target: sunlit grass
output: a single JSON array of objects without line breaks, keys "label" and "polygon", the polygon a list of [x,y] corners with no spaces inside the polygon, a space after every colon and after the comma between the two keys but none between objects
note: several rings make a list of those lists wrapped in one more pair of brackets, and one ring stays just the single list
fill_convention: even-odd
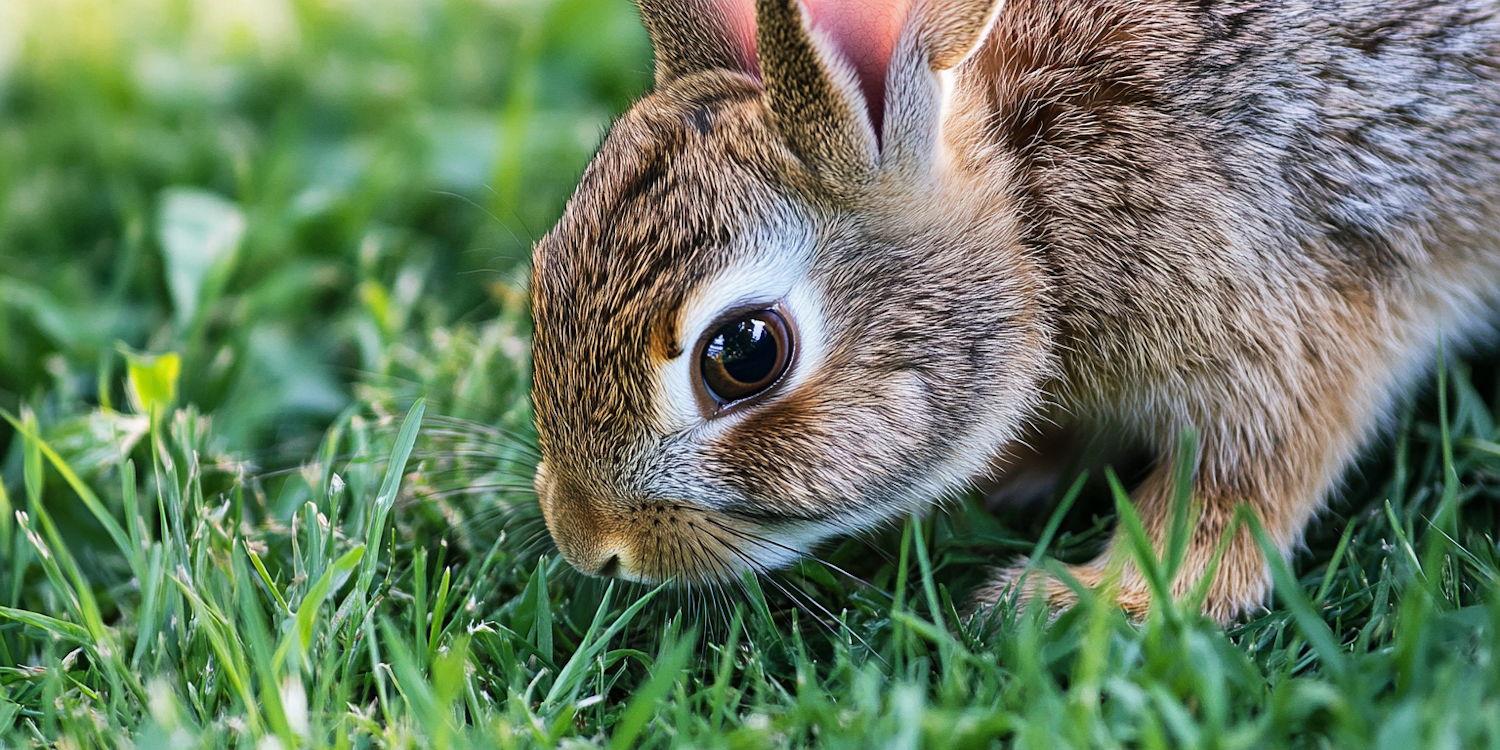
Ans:
[{"label": "sunlit grass", "polygon": [[730,591],[652,590],[577,577],[549,549],[530,488],[535,452],[527,402],[526,260],[531,240],[553,221],[604,125],[650,82],[646,40],[626,1],[0,0],[0,587],[0,746],[279,747],[1482,747],[1500,743],[1500,450],[1493,355],[1453,362],[1411,399],[1389,440],[1374,448],[1291,565],[1278,567],[1275,606],[1225,631],[1181,603],[1137,624],[1093,596],[1057,620],[1009,606],[971,620],[964,596],[991,565],[1041,548],[1074,562],[1098,550],[1118,498],[1082,496],[1068,513],[989,515],[969,505],[821,551],[823,559]]}]

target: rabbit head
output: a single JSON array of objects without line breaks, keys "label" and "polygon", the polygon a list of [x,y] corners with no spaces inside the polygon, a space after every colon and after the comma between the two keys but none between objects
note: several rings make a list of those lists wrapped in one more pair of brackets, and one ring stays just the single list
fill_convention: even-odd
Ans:
[{"label": "rabbit head", "polygon": [[992,0],[894,2],[884,7],[826,0],[640,0],[656,54],[656,88],[613,126],[556,227],[537,246],[531,283],[535,321],[533,398],[543,457],[535,482],[548,527],[566,560],[580,571],[641,581],[709,582],[786,564],[823,539],[871,528],[938,501],[980,473],[1037,408],[1051,366],[1042,302],[1042,275],[1019,242],[1004,189],[1004,159],[960,159],[966,141],[949,79],[982,38],[999,5]]}]

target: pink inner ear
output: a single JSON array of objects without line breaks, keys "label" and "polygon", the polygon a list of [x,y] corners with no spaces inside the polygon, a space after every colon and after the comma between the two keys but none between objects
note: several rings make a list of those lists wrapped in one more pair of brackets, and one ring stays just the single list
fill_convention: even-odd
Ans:
[{"label": "pink inner ear", "polygon": [[[887,72],[900,34],[911,8],[911,0],[800,0],[811,18],[813,27],[834,45],[837,51],[854,67],[877,138],[881,133]],[[754,0],[706,0],[722,19],[746,71],[756,76],[760,75],[756,52]]]},{"label": "pink inner ear", "polygon": [[755,9],[755,0],[705,0],[705,4],[723,21],[724,32],[730,36],[728,40],[738,56],[743,71],[760,79],[761,73],[757,56]]},{"label": "pink inner ear", "polygon": [[903,26],[910,12],[910,0],[802,0],[816,29],[832,42],[854,69],[864,96],[876,138],[880,138],[882,130],[886,78],[891,60]]}]

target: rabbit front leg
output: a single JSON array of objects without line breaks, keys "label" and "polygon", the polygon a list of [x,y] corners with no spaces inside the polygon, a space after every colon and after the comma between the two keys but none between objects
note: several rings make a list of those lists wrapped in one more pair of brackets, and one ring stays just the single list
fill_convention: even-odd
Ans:
[{"label": "rabbit front leg", "polygon": [[[1358,337],[1345,334],[1335,346],[1304,347],[1240,372],[1241,378],[1220,381],[1231,387],[1198,390],[1196,402],[1179,394],[1173,401],[1184,408],[1154,431],[1154,444],[1171,447],[1180,435],[1180,424],[1217,425],[1200,431],[1200,447],[1193,456],[1191,533],[1171,590],[1175,599],[1189,592],[1212,571],[1203,602],[1203,613],[1224,624],[1264,605],[1271,588],[1269,568],[1249,529],[1234,523],[1241,504],[1253,512],[1285,560],[1347,465],[1390,405],[1395,387],[1431,352],[1428,346],[1399,344],[1404,337],[1373,335]],[[1151,605],[1151,592],[1123,529],[1117,529],[1102,555],[1066,571],[1089,589],[1110,583],[1112,569],[1119,571],[1115,595],[1124,610],[1143,616]],[[1175,510],[1177,459],[1172,448],[1164,448],[1152,472],[1130,497],[1159,561],[1166,557]],[[1073,588],[1035,567],[1028,575],[1022,595],[1062,610],[1078,602]],[[1004,570],[976,595],[976,604],[993,604],[1014,589],[1027,565],[1023,562]]]},{"label": "rabbit front leg", "polygon": [[[1263,605],[1271,585],[1268,565],[1248,527],[1236,521],[1237,509],[1243,504],[1253,511],[1284,559],[1290,553],[1346,456],[1324,449],[1322,458],[1309,462],[1309,453],[1294,463],[1239,463],[1249,471],[1224,471],[1224,462],[1212,468],[1200,464],[1187,517],[1187,543],[1170,590],[1174,599],[1188,595],[1212,572],[1203,601],[1204,614],[1224,624]],[[1088,563],[1066,567],[1066,573],[1090,590],[1112,582],[1117,603],[1130,614],[1143,618],[1152,603],[1151,588],[1137,563],[1126,530],[1118,527],[1103,553]],[[1165,457],[1130,498],[1145,530],[1159,564],[1165,563],[1176,510],[1175,462]],[[1068,583],[1037,569],[1030,571],[1023,597],[1043,601],[1057,611],[1077,604],[1077,594]],[[1001,572],[976,598],[982,603],[996,603],[1016,585],[1027,565],[1023,562]],[[1112,568],[1118,571],[1118,580],[1110,582]],[[1328,479],[1309,481],[1314,475]]]}]

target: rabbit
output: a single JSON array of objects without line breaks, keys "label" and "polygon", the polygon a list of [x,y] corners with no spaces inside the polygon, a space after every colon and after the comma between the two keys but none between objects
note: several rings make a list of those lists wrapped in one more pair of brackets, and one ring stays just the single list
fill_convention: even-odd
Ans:
[{"label": "rabbit", "polygon": [[[565,560],[580,572],[641,582],[713,585],[790,564],[826,540],[872,529],[959,497],[1044,426],[1122,435],[1149,448],[1155,462],[1129,498],[1159,556],[1167,549],[1176,466],[1187,462],[1195,520],[1171,593],[1200,592],[1204,614],[1226,624],[1262,608],[1271,590],[1270,565],[1236,509],[1248,507],[1285,560],[1363,446],[1386,426],[1399,399],[1448,347],[1492,337],[1500,268],[1500,22],[1494,0],[638,0],[655,55],[654,88],[612,125],[555,227],[536,244],[529,288],[534,319],[532,398],[542,457],[534,483],[547,526]],[[1096,561],[1065,569],[1085,587],[1105,584],[1128,613],[1147,613],[1152,593],[1130,555],[1119,529]],[[975,599],[988,606],[1013,593],[1060,610],[1077,602],[1066,576],[1029,574],[1025,592],[1014,591],[1025,560],[998,569]]]}]

